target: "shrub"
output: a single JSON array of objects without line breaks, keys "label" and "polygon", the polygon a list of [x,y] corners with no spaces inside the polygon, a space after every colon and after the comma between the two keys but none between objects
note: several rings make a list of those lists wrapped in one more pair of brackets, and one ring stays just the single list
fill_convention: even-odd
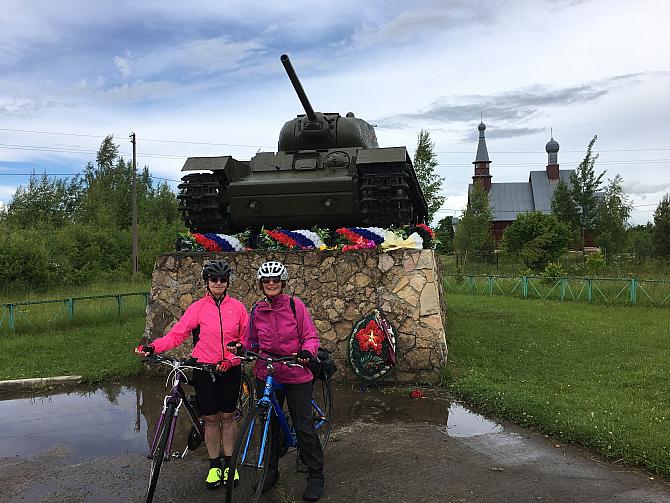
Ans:
[{"label": "shrub", "polygon": [[589,276],[596,276],[604,269],[606,265],[605,258],[601,252],[597,252],[590,255],[586,257],[586,271]]}]

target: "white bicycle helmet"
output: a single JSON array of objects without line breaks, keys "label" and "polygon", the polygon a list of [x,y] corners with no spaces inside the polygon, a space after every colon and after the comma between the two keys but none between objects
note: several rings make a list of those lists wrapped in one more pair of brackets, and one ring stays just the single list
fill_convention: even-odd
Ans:
[{"label": "white bicycle helmet", "polygon": [[260,280],[267,277],[279,277],[282,281],[286,281],[288,278],[288,272],[285,266],[281,262],[277,261],[269,261],[262,264],[259,268],[257,272],[257,279]]}]

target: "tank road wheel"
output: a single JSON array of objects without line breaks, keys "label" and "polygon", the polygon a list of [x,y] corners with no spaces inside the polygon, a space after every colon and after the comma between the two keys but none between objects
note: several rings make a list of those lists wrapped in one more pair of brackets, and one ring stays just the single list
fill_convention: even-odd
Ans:
[{"label": "tank road wheel", "polygon": [[361,210],[363,225],[386,227],[393,225],[399,225],[410,224],[414,222],[414,208],[412,202],[412,192],[411,188],[412,182],[410,169],[407,164],[395,163],[391,164],[369,164],[359,168],[359,179]]},{"label": "tank road wheel", "polygon": [[179,209],[182,214],[183,221],[192,233],[223,232],[227,231],[229,213],[223,200],[228,183],[226,179],[211,173],[192,173],[184,176],[178,187],[181,191],[177,197],[179,201]]}]

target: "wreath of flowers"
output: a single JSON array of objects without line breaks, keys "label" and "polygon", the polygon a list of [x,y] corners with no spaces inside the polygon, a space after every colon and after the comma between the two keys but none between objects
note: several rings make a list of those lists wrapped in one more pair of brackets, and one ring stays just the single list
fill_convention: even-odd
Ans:
[{"label": "wreath of flowers", "polygon": [[216,234],[212,233],[200,234],[197,233],[192,235],[194,241],[206,251],[213,252],[223,251],[225,252],[242,251],[244,247],[240,240],[237,237],[223,234]]},{"label": "wreath of flowers", "polygon": [[272,230],[264,230],[265,234],[280,245],[289,249],[322,249],[327,248],[321,238],[315,231],[305,230],[296,230],[292,231],[279,228]]},{"label": "wreath of flowers", "polygon": [[[343,237],[349,244],[345,244],[342,248],[342,251],[356,250],[361,249],[374,249],[379,244],[369,237],[364,236],[362,233],[356,231],[355,229],[364,230],[359,228],[342,228],[336,229],[336,233]],[[365,232],[366,236],[371,236],[372,233]]]},{"label": "wreath of flowers", "polygon": [[357,375],[367,381],[372,381],[385,375],[395,364],[396,360],[395,353],[396,345],[395,332],[379,307],[375,308],[372,312],[364,317],[355,324],[349,338],[349,358],[352,368]]},{"label": "wreath of flowers", "polygon": [[[177,251],[231,252],[255,249],[323,250],[330,249],[339,249],[343,251],[373,249],[383,245],[387,247],[391,241],[398,248],[397,239],[406,241],[408,228],[386,229],[375,227],[340,227],[333,233],[327,229],[314,228],[310,229],[290,230],[280,228],[257,231],[250,230],[234,235],[207,233],[180,234],[176,243]],[[434,233],[426,224],[419,224],[408,229],[417,232],[424,238],[424,246],[429,246]],[[414,240],[414,248],[422,248],[421,243]],[[398,246],[402,248],[410,248],[410,242]]]},{"label": "wreath of flowers", "polygon": [[382,343],[385,337],[384,333],[374,319],[373,319],[362,329],[355,335],[358,342],[359,346],[362,351],[371,351],[378,355],[380,355],[382,351]]}]

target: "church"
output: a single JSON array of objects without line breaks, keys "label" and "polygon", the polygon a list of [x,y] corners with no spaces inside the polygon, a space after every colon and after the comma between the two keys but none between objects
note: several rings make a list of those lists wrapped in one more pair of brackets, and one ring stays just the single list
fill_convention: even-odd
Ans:
[{"label": "church", "polygon": [[492,162],[489,158],[485,137],[486,125],[482,122],[478,125],[479,137],[474,167],[473,183],[468,186],[468,195],[472,191],[475,183],[480,184],[488,194],[488,200],[493,216],[491,233],[496,243],[500,242],[504,230],[511,225],[519,213],[538,211],[545,213],[551,213],[551,203],[555,189],[561,179],[570,186],[570,176],[575,170],[559,170],[558,158],[559,144],[553,139],[553,135],[545,147],[548,157],[546,169],[541,171],[530,171],[528,182],[499,182],[493,183],[490,166]]}]

